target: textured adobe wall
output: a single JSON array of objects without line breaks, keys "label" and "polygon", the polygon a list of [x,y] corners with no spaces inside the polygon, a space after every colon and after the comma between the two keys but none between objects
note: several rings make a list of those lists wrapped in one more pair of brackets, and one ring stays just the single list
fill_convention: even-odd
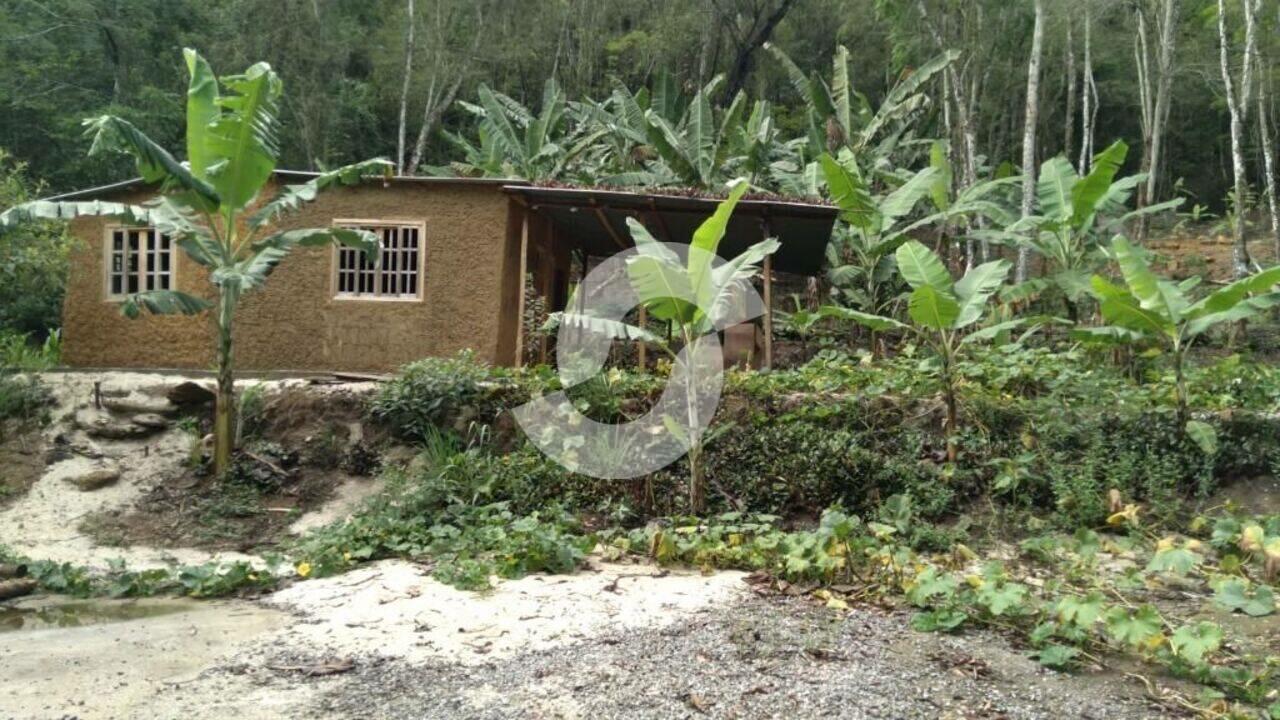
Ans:
[{"label": "textured adobe wall", "polygon": [[[413,359],[471,348],[488,361],[509,365],[511,343],[499,330],[512,331],[509,283],[518,283],[518,271],[512,268],[507,198],[498,186],[394,182],[388,187],[378,182],[330,191],[277,226],[282,229],[331,225],[333,218],[414,221],[425,224],[422,301],[335,300],[330,282],[334,259],[332,248],[298,248],[278,267],[263,288],[244,297],[236,316],[236,367],[243,370],[316,370],[387,371]],[[85,242],[73,256],[65,313],[65,362],[72,366],[208,368],[212,363],[212,330],[208,318],[143,318],[132,321],[118,315],[118,305],[104,300],[103,235],[109,221],[86,219],[74,222],[74,230]],[[180,290],[208,296],[212,291],[202,270],[179,252],[176,286]]]}]

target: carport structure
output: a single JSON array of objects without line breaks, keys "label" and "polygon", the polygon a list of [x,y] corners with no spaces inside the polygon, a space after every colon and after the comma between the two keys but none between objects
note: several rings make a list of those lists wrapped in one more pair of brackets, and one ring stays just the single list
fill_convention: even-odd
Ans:
[{"label": "carport structure", "polygon": [[[583,274],[594,259],[602,259],[635,246],[625,222],[629,217],[638,220],[660,241],[688,244],[696,228],[714,212],[720,199],[686,194],[665,194],[660,190],[640,192],[593,188],[510,185],[503,188],[512,200],[509,230],[520,230],[520,286],[516,346],[517,363],[522,363],[531,342],[536,342],[539,363],[548,360],[548,337],[528,338],[524,324],[527,282],[546,303],[548,312],[563,311],[569,299],[570,285],[582,279],[571,277],[575,265]],[[782,244],[779,250],[764,261],[761,283],[765,309],[757,335],[762,352],[758,360],[765,368],[773,365],[774,272],[810,277],[822,272],[826,248],[839,210],[824,204],[750,196],[737,204],[718,253],[728,260],[752,245],[773,236]],[[647,353],[642,343],[638,345],[638,360],[643,366]],[[639,321],[645,321],[642,307]]]}]

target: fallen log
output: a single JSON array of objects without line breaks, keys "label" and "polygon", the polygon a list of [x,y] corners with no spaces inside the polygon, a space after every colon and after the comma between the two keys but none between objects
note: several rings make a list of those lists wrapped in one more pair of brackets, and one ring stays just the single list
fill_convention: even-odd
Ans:
[{"label": "fallen log", "polygon": [[37,581],[33,579],[24,578],[0,581],[0,601],[23,596],[33,593],[37,586]]},{"label": "fallen log", "polygon": [[26,577],[28,570],[27,566],[23,564],[0,563],[0,580],[14,578],[19,578]]}]

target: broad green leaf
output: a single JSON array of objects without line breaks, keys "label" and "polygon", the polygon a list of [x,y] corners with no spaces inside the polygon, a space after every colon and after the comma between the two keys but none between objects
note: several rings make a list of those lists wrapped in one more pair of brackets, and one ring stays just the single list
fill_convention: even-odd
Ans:
[{"label": "broad green leaf", "polygon": [[1109,636],[1117,641],[1130,646],[1137,647],[1147,644],[1162,635],[1163,623],[1159,614],[1154,607],[1145,604],[1134,610],[1119,606],[1114,607],[1105,615],[1105,622]]},{"label": "broad green leaf", "polygon": [[954,328],[961,311],[960,306],[952,295],[929,285],[924,285],[915,289],[910,295],[908,310],[913,321],[918,325],[936,330]]},{"label": "broad green leaf", "polygon": [[1203,558],[1198,554],[1186,548],[1172,545],[1161,548],[1154,554],[1146,568],[1148,572],[1161,573],[1167,573],[1179,576],[1185,576],[1199,564]]},{"label": "broad green leaf", "polygon": [[477,95],[485,112],[485,119],[490,131],[490,137],[506,157],[516,159],[523,164],[528,160],[529,154],[519,132],[513,124],[497,94],[482,82],[477,89]]},{"label": "broad green leaf", "polygon": [[218,115],[218,90],[217,79],[207,61],[192,48],[184,48],[183,52],[189,75],[186,115],[186,134],[187,156],[191,171],[197,178],[207,178],[208,171],[214,160],[209,145],[209,128]]},{"label": "broad green leaf", "polygon": [[978,589],[977,596],[978,601],[994,616],[1011,615],[1020,615],[1028,595],[1027,587],[1018,583],[1008,582],[1004,583],[986,582]]},{"label": "broad green leaf", "polygon": [[1187,435],[1200,449],[1207,456],[1213,456],[1217,454],[1218,446],[1218,438],[1217,433],[1213,426],[1199,420],[1188,420],[1185,428]]},{"label": "broad green leaf", "polygon": [[735,302],[744,290],[743,285],[760,272],[759,264],[765,257],[774,253],[782,246],[776,238],[770,238],[751,246],[732,259],[712,270],[712,300],[706,320],[709,327],[701,328],[705,332],[711,332],[712,328],[719,329],[747,320],[746,313],[747,308]]},{"label": "broad green leaf", "polygon": [[132,320],[139,317],[143,311],[156,315],[196,315],[212,307],[212,303],[197,297],[177,291],[150,291],[127,296],[121,305],[121,313]]},{"label": "broad green leaf", "polygon": [[1122,141],[1117,141],[1095,157],[1089,174],[1073,186],[1071,192],[1072,211],[1071,226],[1080,229],[1087,229],[1091,223],[1098,205],[1112,185],[1115,176],[1124,162],[1128,152],[1128,145]]},{"label": "broad green leaf", "polygon": [[139,173],[147,183],[159,183],[163,191],[183,191],[185,202],[199,209],[210,210],[217,208],[220,200],[219,193],[209,183],[193,174],[191,170],[178,161],[166,150],[158,145],[128,121],[108,114],[84,121],[88,132],[94,135],[89,155],[97,155],[109,151],[126,153],[133,156]]},{"label": "broad green leaf", "polygon": [[1086,630],[1090,630],[1102,615],[1106,605],[1104,596],[1097,590],[1092,590],[1085,597],[1073,596],[1063,596],[1056,605],[1056,613],[1059,620],[1064,623]]},{"label": "broad green leaf", "polygon": [[1276,603],[1274,594],[1270,587],[1262,584],[1252,585],[1247,580],[1240,578],[1232,578],[1218,582],[1215,588],[1215,601],[1224,608],[1233,611],[1240,611],[1252,617],[1260,617],[1270,615],[1276,611]]},{"label": "broad green leaf", "polygon": [[1228,311],[1249,295],[1270,292],[1275,285],[1280,284],[1280,266],[1276,266],[1229,284],[1219,289],[1192,305],[1187,311],[1187,315],[1192,318]]},{"label": "broad green leaf", "polygon": [[819,159],[832,201],[840,208],[842,220],[866,232],[877,232],[880,224],[879,215],[874,201],[851,156],[843,162],[838,161],[825,152]]},{"label": "broad green leaf", "polygon": [[304,203],[314,201],[321,191],[341,185],[353,185],[359,183],[363,177],[380,175],[385,178],[389,177],[394,168],[393,163],[380,158],[351,164],[323,173],[304,183],[287,185],[270,201],[264,205],[252,215],[250,222],[251,228],[257,228],[280,217],[287,212],[298,210]]},{"label": "broad green leaf", "polygon": [[712,305],[712,289],[711,266],[727,228],[731,216],[737,204],[748,188],[748,184],[744,181],[739,180],[732,186],[728,197],[719,204],[713,214],[699,226],[694,233],[690,244],[691,248],[688,261],[688,272],[689,282],[699,307],[708,308]]},{"label": "broad green leaf", "polygon": [[1176,329],[1170,320],[1156,311],[1144,308],[1138,298],[1128,291],[1113,285],[1100,276],[1094,275],[1092,283],[1095,296],[1099,298],[1102,315],[1109,323],[1134,331],[1161,336],[1172,336]]},{"label": "broad green leaf", "polygon": [[908,325],[892,318],[875,315],[843,307],[833,306],[825,306],[818,310],[819,314],[825,317],[832,317],[856,322],[876,332],[883,332],[891,330],[900,330],[911,329]]},{"label": "broad green leaf", "polygon": [[1122,235],[1113,239],[1112,246],[1125,281],[1131,292],[1140,301],[1142,309],[1158,311],[1170,325],[1178,321],[1187,305],[1185,297],[1173,284],[1163,281],[1152,272],[1141,256]]},{"label": "broad green leaf", "polygon": [[1280,293],[1272,293],[1242,299],[1230,309],[1197,317],[1186,324],[1186,334],[1188,338],[1195,337],[1220,324],[1249,319],[1261,312],[1275,307],[1280,306]]},{"label": "broad green leaf", "polygon": [[648,139],[665,163],[686,183],[701,184],[702,180],[695,159],[687,154],[680,136],[667,121],[651,110],[646,113]]},{"label": "broad green leaf", "polygon": [[208,175],[221,200],[221,208],[225,214],[244,207],[255,197],[274,171],[278,153],[276,130],[276,116],[282,85],[274,71],[263,62],[250,67],[243,75],[223,77],[223,85],[232,94],[220,96],[218,101],[221,111],[211,127],[208,139],[210,166]]},{"label": "broad green leaf", "polygon": [[1036,657],[1041,664],[1052,669],[1064,669],[1070,666],[1080,651],[1077,648],[1056,643],[1052,643],[1036,652]]},{"label": "broad green leaf", "polygon": [[1072,216],[1072,205],[1073,189],[1080,179],[1071,164],[1064,156],[1057,156],[1042,164],[1037,184],[1037,198],[1041,214],[1052,221],[1062,224],[1068,223]]},{"label": "broad green leaf", "polygon": [[910,621],[911,628],[919,632],[951,632],[959,628],[968,618],[964,612],[957,610],[943,609],[920,612],[913,615]]},{"label": "broad green leaf", "polygon": [[940,570],[932,565],[927,565],[914,579],[906,593],[907,600],[917,607],[926,607],[939,599],[943,604],[948,602],[955,596],[959,583],[958,579],[952,574]]},{"label": "broad green leaf", "polygon": [[713,110],[710,97],[719,83],[714,82],[695,96],[691,104],[684,129],[686,141],[684,145],[686,157],[690,158],[697,169],[697,177],[704,184],[711,178],[714,168],[716,152],[716,139]]},{"label": "broad green leaf", "polygon": [[930,193],[939,171],[930,167],[921,170],[911,177],[908,181],[885,197],[880,204],[880,213],[884,220],[884,225],[889,226],[896,219],[910,214],[923,197]]},{"label": "broad green leaf", "polygon": [[656,320],[686,324],[693,322],[698,307],[689,300],[694,297],[685,267],[648,255],[636,255],[626,259],[626,267],[631,286],[640,300]]},{"label": "broad green leaf", "polygon": [[619,321],[606,319],[583,313],[559,312],[551,315],[544,327],[551,329],[558,327],[568,327],[582,330],[618,340],[640,340],[665,346],[665,340],[642,328]]},{"label": "broad green leaf", "polygon": [[1200,664],[1203,660],[1205,655],[1215,652],[1220,648],[1224,636],[1221,628],[1216,624],[1205,621],[1201,621],[1183,626],[1176,630],[1170,638],[1170,645],[1176,654],[1194,664]]},{"label": "broad green leaf", "polygon": [[841,129],[847,138],[852,131],[851,100],[851,87],[848,74],[849,58],[848,49],[840,43],[837,47],[833,57],[833,72],[831,90],[832,104],[834,108],[835,117]]},{"label": "broad green leaf", "polygon": [[912,287],[917,289],[928,286],[948,294],[953,292],[953,280],[950,274],[935,253],[917,240],[909,240],[901,245],[895,252],[899,269],[903,277]]},{"label": "broad green leaf", "polygon": [[990,297],[998,291],[1013,266],[1007,261],[995,260],[975,267],[954,285],[955,294],[961,304],[961,312],[955,326],[961,328],[971,325],[982,317],[983,311]]}]

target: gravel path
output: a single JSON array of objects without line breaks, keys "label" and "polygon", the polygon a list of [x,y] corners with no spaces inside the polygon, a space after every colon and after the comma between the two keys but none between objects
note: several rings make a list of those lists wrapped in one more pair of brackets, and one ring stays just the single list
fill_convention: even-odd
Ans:
[{"label": "gravel path", "polygon": [[[817,718],[1150,718],[1167,716],[1144,701],[1135,685],[1111,674],[1074,675],[1045,671],[997,637],[986,633],[945,636],[918,634],[906,627],[906,617],[861,610],[838,614],[799,600],[751,597],[729,606],[717,607],[662,629],[601,635],[567,648],[549,649],[471,666],[449,663],[410,664],[368,658],[349,674],[316,680],[324,685],[307,708],[296,708],[299,717],[414,719],[441,718]],[[273,665],[319,660],[283,655]],[[260,677],[270,685],[280,679]]]}]

